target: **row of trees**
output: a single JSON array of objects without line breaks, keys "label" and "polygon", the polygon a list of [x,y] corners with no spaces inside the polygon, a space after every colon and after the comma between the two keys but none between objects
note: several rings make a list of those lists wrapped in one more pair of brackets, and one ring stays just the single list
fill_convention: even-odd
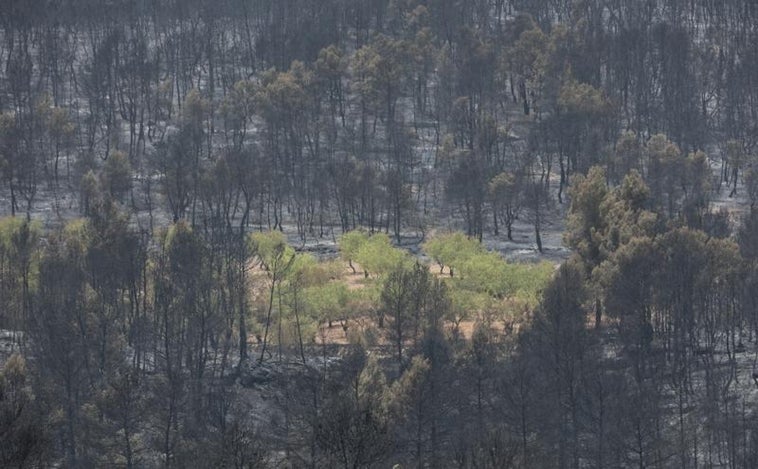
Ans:
[{"label": "row of trees", "polygon": [[[89,218],[73,220],[58,230],[44,234],[39,224],[12,217],[0,222],[0,265],[3,308],[0,330],[15,332],[6,338],[14,353],[6,363],[1,390],[4,442],[3,465],[50,464],[56,461],[71,467],[121,464],[131,467],[229,464],[229,457],[240,457],[246,465],[259,463],[279,446],[279,429],[250,441],[261,421],[250,419],[246,405],[250,391],[233,383],[248,383],[257,370],[299,363],[287,379],[303,380],[317,399],[304,408],[303,395],[284,389],[287,401],[270,405],[309,429],[287,428],[286,447],[298,454],[310,446],[312,465],[338,456],[327,432],[343,432],[341,426],[322,428],[330,405],[340,405],[345,372],[357,380],[426,372],[426,364],[415,355],[429,333],[442,338],[449,329],[461,344],[466,343],[461,324],[482,317],[501,328],[518,322],[552,272],[552,267],[512,265],[461,235],[443,236],[433,242],[447,250],[466,250],[448,264],[456,268],[453,280],[443,282],[403,250],[393,247],[387,235],[352,232],[340,239],[342,257],[366,273],[354,275],[341,260],[318,262],[312,255],[295,252],[279,231],[257,232],[247,236],[232,228],[223,238],[218,230],[192,229],[186,221],[178,221],[152,239],[133,225],[113,200],[92,204]],[[377,406],[374,425],[388,426],[391,413],[400,425],[401,409],[417,390],[410,374],[408,383],[369,389]],[[335,343],[390,350],[391,366],[366,359],[365,352],[352,351],[334,366]],[[354,361],[375,367],[374,371],[355,369]],[[228,454],[229,444],[240,444],[240,454]],[[366,446],[374,458],[383,453]],[[297,443],[310,434],[310,444]],[[321,366],[313,362],[321,354]]]}]

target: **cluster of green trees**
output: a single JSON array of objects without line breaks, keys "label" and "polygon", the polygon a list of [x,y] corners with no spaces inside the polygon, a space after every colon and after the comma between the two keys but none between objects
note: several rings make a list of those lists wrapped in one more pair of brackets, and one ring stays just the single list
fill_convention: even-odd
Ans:
[{"label": "cluster of green trees", "polygon": [[[440,280],[428,267],[393,245],[386,235],[351,232],[340,239],[341,257],[367,273],[352,274],[344,260],[318,261],[310,254],[295,252],[280,231],[256,232],[246,236],[234,230],[220,240],[218,230],[193,229],[183,220],[169,226],[152,239],[134,227],[115,201],[93,204],[89,218],[68,221],[62,228],[45,233],[40,225],[14,216],[0,221],[0,261],[3,307],[0,329],[14,333],[6,338],[14,351],[3,372],[0,389],[4,441],[10,442],[2,456],[3,465],[42,465],[61,462],[71,467],[121,464],[131,467],[147,465],[179,466],[231,464],[228,445],[252,438],[256,428],[266,425],[245,413],[246,391],[233,383],[244,382],[252,369],[295,362],[301,365],[290,376],[315,394],[309,408],[301,408],[303,395],[289,395],[284,403],[277,403],[297,425],[286,431],[286,446],[298,454],[309,446],[313,465],[340,457],[337,445],[356,443],[341,441],[344,421],[327,422],[331,406],[371,406],[371,422],[357,422],[361,432],[378,432],[386,445],[393,441],[389,426],[404,425],[405,408],[417,404],[429,365],[419,354],[427,340],[444,341],[449,331],[459,347],[466,347],[465,335],[459,328],[464,317],[488,332],[523,320],[523,308],[533,300],[552,273],[553,267],[510,264],[462,235],[440,236],[429,243],[449,253],[465,246],[468,252],[449,262],[457,269],[455,278]],[[259,463],[279,446],[272,433],[242,445],[239,456],[246,466]],[[357,462],[386,455],[386,450],[366,441],[348,457]],[[331,389],[356,382],[355,403],[340,402],[348,389]],[[493,268],[506,275],[497,283],[479,284],[489,273]],[[335,418],[357,419],[348,409],[341,409]],[[347,356],[334,350],[337,343],[347,344]],[[380,380],[381,386],[359,384],[364,380]],[[327,364],[339,355],[338,367]],[[297,443],[308,435],[310,444]],[[320,367],[312,360],[323,357]]]},{"label": "cluster of green trees", "polygon": [[[598,464],[663,467],[673,464],[685,467],[726,463],[740,468],[755,465],[756,447],[749,430],[755,423],[751,395],[755,373],[750,354],[756,340],[755,291],[752,278],[756,260],[749,247],[756,233],[752,227],[757,213],[750,211],[736,235],[732,237],[723,213],[712,215],[697,209],[698,170],[676,176],[682,180],[678,195],[664,197],[686,208],[670,219],[670,205],[658,201],[637,171],[632,171],[617,185],[608,185],[604,170],[594,166],[587,176],[573,181],[565,242],[576,252],[544,293],[535,324],[525,336],[545,346],[543,334],[553,338],[552,347],[560,347],[555,355],[559,384],[554,390],[563,418],[559,428],[559,465],[579,466],[582,459]],[[588,434],[600,435],[592,452],[582,443]],[[701,165],[701,157],[693,153],[686,164]],[[700,228],[692,227],[694,213],[699,213]],[[594,312],[594,327],[587,321],[589,312]],[[709,215],[723,220],[704,223]],[[671,157],[684,158],[671,148]],[[600,369],[587,370],[587,364]]]}]

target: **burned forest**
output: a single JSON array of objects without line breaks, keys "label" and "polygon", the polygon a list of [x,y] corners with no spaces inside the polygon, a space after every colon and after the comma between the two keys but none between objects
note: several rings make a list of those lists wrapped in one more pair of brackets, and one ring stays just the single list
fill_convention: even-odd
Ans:
[{"label": "burned forest", "polygon": [[0,0],[0,468],[391,468],[534,469],[637,468],[758,468],[758,2],[743,0]]}]

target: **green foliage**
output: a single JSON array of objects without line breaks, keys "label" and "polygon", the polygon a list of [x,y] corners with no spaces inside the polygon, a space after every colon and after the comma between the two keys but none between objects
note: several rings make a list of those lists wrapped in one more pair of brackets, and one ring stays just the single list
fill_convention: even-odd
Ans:
[{"label": "green foliage", "polygon": [[324,275],[317,259],[312,254],[306,253],[299,253],[295,255],[290,268],[287,273],[287,279],[292,283],[297,283],[303,285],[308,285],[320,283],[324,281]]},{"label": "green foliage", "polygon": [[646,185],[639,172],[632,170],[624,178],[620,187],[615,192],[618,200],[623,202],[629,210],[636,211],[644,210],[649,205],[650,191]]},{"label": "green foliage", "polygon": [[475,239],[471,238],[460,232],[452,232],[450,233],[440,234],[435,236],[424,244],[423,248],[426,254],[434,260],[439,265],[441,269],[445,266],[456,269],[469,258],[475,255],[484,253],[485,251],[480,242]]},{"label": "green foliage", "polygon": [[360,246],[356,254],[355,260],[357,261],[367,274],[372,274],[381,277],[388,273],[399,265],[408,265],[411,261],[409,255],[404,251],[393,246],[388,235],[381,233],[376,233]]},{"label": "green foliage", "polygon": [[373,282],[364,285],[360,288],[348,290],[348,300],[349,308],[358,315],[363,314],[375,314],[379,308],[382,288],[382,284],[379,282]]},{"label": "green foliage", "polygon": [[65,243],[69,251],[74,251],[80,255],[83,256],[88,249],[92,241],[92,233],[90,221],[87,219],[81,218],[68,221],[63,228],[61,235],[61,238]]},{"label": "green foliage", "polygon": [[345,313],[347,313],[347,306],[350,299],[350,292],[347,286],[344,282],[330,282],[323,285],[310,287],[305,290],[305,300],[312,315],[315,318],[320,322],[330,321],[338,319],[344,319]]},{"label": "green foliage", "polygon": [[76,126],[71,120],[71,118],[67,110],[59,107],[53,107],[49,112],[47,125],[50,133],[53,139],[57,144],[66,145],[70,143],[75,134]]},{"label": "green foliage", "polygon": [[358,379],[357,394],[359,398],[378,409],[382,409],[383,401],[387,386],[387,380],[375,356],[372,355],[367,358],[365,366],[361,372]]},{"label": "green foliage", "polygon": [[336,81],[341,79],[346,69],[346,63],[344,59],[344,52],[334,45],[331,45],[319,51],[318,57],[315,63],[315,71],[318,76],[324,80],[331,81]]},{"label": "green foliage", "polygon": [[510,292],[510,296],[524,302],[530,307],[536,306],[539,300],[541,294],[552,278],[555,272],[555,267],[551,262],[544,261],[537,264],[514,264],[510,263],[506,265],[505,282],[507,291]]},{"label": "green foliage", "polygon": [[471,255],[456,262],[457,268],[457,275],[454,279],[453,285],[457,288],[470,291],[485,293],[493,297],[500,298],[504,298],[510,293],[507,288],[506,280],[507,263],[498,253],[490,252],[484,252]]},{"label": "green foliage", "polygon": [[207,280],[207,272],[203,271],[204,266],[205,246],[200,238],[186,222],[180,221],[168,228],[163,246],[167,255],[169,281],[182,293],[188,297],[188,301],[193,301],[194,295],[198,294],[199,282]]},{"label": "green foliage", "polygon": [[651,203],[651,192],[637,171],[633,170],[625,177],[620,185],[611,190],[606,187],[604,171],[594,166],[586,178],[578,178],[571,190],[572,202],[567,219],[567,230],[564,234],[564,240],[581,258],[589,272],[600,264],[620,246],[637,236],[651,236],[658,227],[658,216],[646,209]]},{"label": "green foliage", "polygon": [[563,111],[578,118],[591,119],[599,119],[611,114],[611,106],[609,100],[602,91],[595,88],[590,85],[571,80],[562,87],[559,94],[558,103]]},{"label": "green foliage", "polygon": [[459,324],[461,321],[477,317],[478,315],[491,311],[496,301],[496,300],[486,293],[467,290],[461,288],[453,287],[450,291],[451,306],[449,316],[445,319],[451,321],[455,324]]},{"label": "green foliage", "polygon": [[600,208],[608,193],[604,171],[599,167],[592,167],[586,177],[578,177],[570,191],[571,203],[567,220],[567,228],[564,238],[567,245],[576,251],[591,269],[602,261],[600,249],[601,239],[605,226]]},{"label": "green foliage", "polygon": [[494,298],[501,299],[509,297],[517,297],[527,300],[534,301],[552,274],[552,264],[545,262],[536,265],[524,264],[512,264],[507,262],[498,253],[481,253],[470,257],[461,263],[458,270],[459,275],[450,282],[454,288],[472,292],[484,293]]},{"label": "green foliage", "polygon": [[268,71],[263,75],[260,86],[257,90],[254,101],[264,119],[271,125],[282,123],[289,125],[302,119],[304,110],[309,102],[308,88],[313,80],[313,73],[305,67],[304,63],[295,61],[291,66],[289,71],[283,72],[277,72],[273,69]]},{"label": "green foliage", "polygon": [[252,233],[248,239],[248,244],[251,254],[259,261],[266,271],[273,275],[279,275],[287,271],[294,261],[295,257],[295,252],[293,248],[287,244],[284,234],[280,231],[272,230],[274,231],[258,232]]},{"label": "green foliage", "polygon": [[647,145],[647,152],[651,162],[661,164],[665,166],[674,165],[678,161],[681,156],[681,151],[677,145],[669,140],[667,136],[661,133],[652,136]]},{"label": "green foliage", "polygon": [[[177,361],[180,365],[182,359],[187,360],[187,365],[191,373],[195,372],[193,364],[200,366],[205,358],[203,351],[206,339],[203,333],[208,333],[216,319],[211,314],[215,311],[207,306],[211,300],[212,278],[209,267],[207,247],[200,235],[182,220],[167,228],[163,238],[162,251],[155,264],[155,284],[156,313],[164,322],[165,333],[169,336],[185,334],[186,338],[181,346],[176,342],[171,343],[172,350],[166,350],[167,360]],[[186,345],[186,358],[182,357],[183,353],[183,345]]]},{"label": "green foliage", "polygon": [[[739,223],[739,247],[728,238],[729,222],[743,211],[742,195],[758,205],[758,164],[748,153],[755,150],[756,0],[671,2],[396,0],[57,2],[4,2],[1,85],[0,172],[4,207],[39,214],[57,228],[46,234],[36,222],[0,218],[0,340],[30,357],[11,356],[0,374],[0,467],[264,467],[266,456],[282,467],[448,467],[553,467],[758,466],[755,408],[747,362],[758,326],[758,210]],[[423,250],[442,269],[421,264],[382,234],[345,233],[339,241],[341,259],[325,262],[294,250],[280,231],[247,235],[254,226],[297,227],[300,237],[326,236],[336,221],[344,231],[357,225],[397,235],[465,220],[470,236],[511,224],[525,204],[541,251],[540,229],[552,225],[568,185],[571,198],[565,242],[578,257],[562,265],[513,263],[460,232],[433,236]],[[323,369],[302,344],[320,332],[336,336],[320,324],[337,318],[362,334],[376,319],[389,324],[371,331],[371,351],[323,346]],[[280,365],[248,363],[248,326],[254,311],[263,362],[269,337],[280,345],[299,342],[302,366],[294,367],[280,346]],[[712,213],[710,157],[723,163],[717,184],[735,184],[722,212]],[[448,348],[440,319],[478,324],[470,346],[457,339]],[[131,216],[113,208],[139,180]],[[78,188],[86,220],[64,220]],[[366,281],[345,280],[345,263],[366,269]],[[588,332],[587,314],[606,309],[609,319]],[[399,366],[388,363],[388,340],[397,346]],[[517,334],[508,328],[514,313],[524,314]],[[59,185],[59,163],[76,178]],[[50,457],[23,460],[45,450]]]},{"label": "green foliage", "polygon": [[497,253],[486,251],[479,242],[458,232],[434,236],[424,246],[425,252],[441,266],[449,266],[455,274],[449,281],[455,314],[459,318],[470,316],[470,312],[482,312],[493,309],[496,303],[507,298],[516,299],[533,306],[537,303],[540,293],[551,277],[554,270],[552,264],[545,262],[536,265],[515,263],[509,263]]},{"label": "green foliage", "polygon": [[355,270],[351,262],[356,259],[361,248],[368,242],[369,238],[368,234],[359,230],[353,230],[342,235],[338,240],[338,244],[341,258],[346,262],[348,262],[354,272]]},{"label": "green foliage", "polygon": [[636,237],[645,236],[652,236],[658,228],[658,216],[653,212],[646,210],[650,203],[650,191],[637,171],[633,170],[623,179],[622,184],[609,193],[601,204],[600,211],[603,222],[604,232],[599,234],[601,259],[605,259],[621,246]]},{"label": "green foliage", "polygon": [[19,256],[20,261],[28,259],[35,253],[41,234],[42,226],[38,221],[27,221],[26,219],[17,217],[0,218],[0,249],[8,255]]},{"label": "green foliage", "polygon": [[[16,217],[0,218],[0,273],[2,278],[0,282],[9,294],[17,287],[13,285],[21,286],[19,282],[26,282],[29,289],[35,285],[39,266],[40,256],[39,245],[42,232],[41,223]],[[17,290],[14,294],[23,292]]]},{"label": "green foliage", "polygon": [[410,364],[399,380],[395,381],[392,385],[385,401],[385,405],[391,414],[397,418],[414,411],[413,406],[417,404],[420,400],[424,383],[428,378],[430,371],[430,365],[428,360],[418,355],[413,357]]}]

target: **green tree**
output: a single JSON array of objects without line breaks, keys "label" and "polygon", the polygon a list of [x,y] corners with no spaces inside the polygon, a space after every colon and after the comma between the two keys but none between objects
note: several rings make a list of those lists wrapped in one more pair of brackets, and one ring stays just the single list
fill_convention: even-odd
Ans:
[{"label": "green tree", "polygon": [[[571,190],[572,202],[567,221],[567,230],[563,237],[566,243],[576,251],[585,267],[586,278],[591,279],[596,269],[621,246],[638,236],[651,236],[657,228],[658,222],[655,214],[646,210],[650,203],[650,192],[635,169],[625,177],[621,185],[611,190],[607,189],[604,171],[597,167],[593,167],[587,177],[578,179]],[[602,307],[601,296],[596,290],[596,327],[600,327],[602,316]]]},{"label": "green tree", "polygon": [[435,235],[423,245],[424,252],[430,257],[439,265],[441,274],[446,265],[449,269],[450,277],[454,276],[454,268],[458,268],[461,263],[467,259],[477,254],[484,252],[484,249],[479,241],[467,236],[460,232],[452,232]]},{"label": "green tree", "polygon": [[601,211],[601,206],[608,194],[604,170],[598,167],[593,167],[585,178],[580,177],[573,184],[570,192],[571,202],[567,219],[567,230],[564,236],[566,244],[578,253],[590,271],[602,261],[601,238],[606,228]]},{"label": "green tree", "polygon": [[[295,251],[288,245],[282,233],[278,231],[269,231],[250,234],[249,245],[252,257],[256,259],[264,269],[268,284],[268,303],[265,320],[261,351],[259,362],[263,362],[265,356],[275,299],[275,293],[285,279],[296,259]],[[279,311],[280,327],[282,311]]]},{"label": "green tree", "polygon": [[394,269],[400,264],[407,264],[410,258],[406,252],[393,246],[388,236],[382,233],[376,233],[371,236],[367,242],[363,243],[357,251],[356,260],[360,266],[364,269],[365,276],[368,277],[370,273],[380,277],[385,275]]},{"label": "green tree", "polygon": [[338,243],[341,259],[347,262],[354,274],[356,270],[352,263],[356,258],[360,250],[369,239],[368,235],[364,232],[358,230],[354,230],[343,234],[339,239]]},{"label": "green tree", "polygon": [[463,260],[456,266],[458,274],[454,281],[456,287],[464,290],[483,293],[496,298],[505,298],[509,293],[506,286],[507,269],[506,262],[500,254],[495,252],[483,252],[469,257]]}]

